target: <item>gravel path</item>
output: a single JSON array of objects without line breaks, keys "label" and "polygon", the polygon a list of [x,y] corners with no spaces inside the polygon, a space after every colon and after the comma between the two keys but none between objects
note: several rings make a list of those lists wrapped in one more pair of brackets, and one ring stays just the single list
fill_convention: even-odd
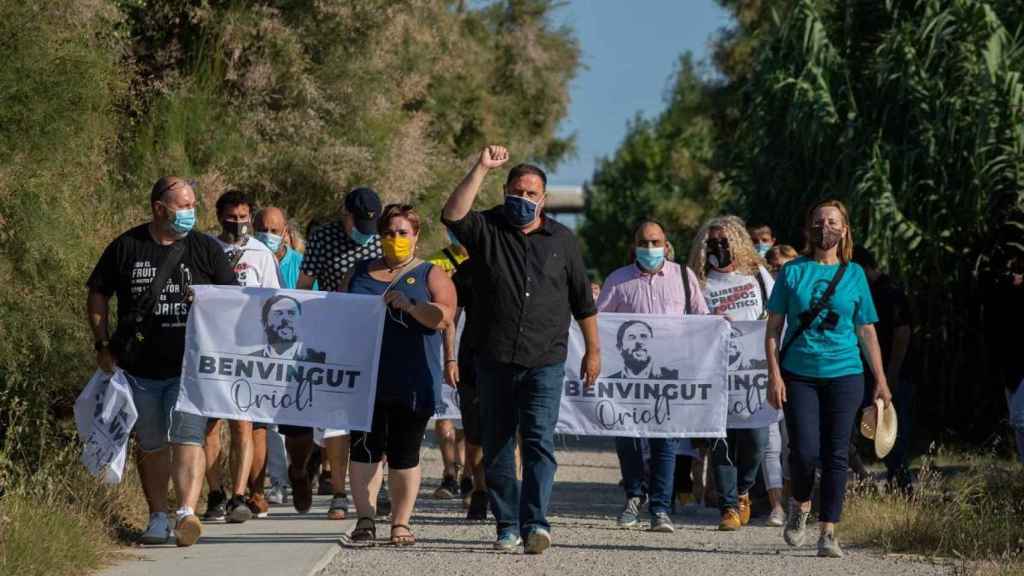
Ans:
[{"label": "gravel path", "polygon": [[[692,509],[673,518],[677,529],[674,534],[658,534],[639,529],[622,530],[615,526],[615,518],[622,507],[623,495],[617,484],[620,477],[612,441],[592,439],[559,439],[559,468],[554,489],[551,519],[554,545],[542,556],[493,552],[490,547],[494,536],[494,522],[472,523],[465,520],[460,500],[438,501],[428,497],[437,484],[441,469],[437,449],[424,448],[425,482],[412,522],[419,544],[404,549],[385,545],[358,549],[341,547],[320,575],[350,575],[413,574],[424,576],[471,574],[478,576],[537,574],[556,574],[560,576],[640,573],[659,574],[771,576],[892,574],[904,576],[952,573],[949,567],[901,557],[885,556],[870,550],[845,547],[846,556],[843,560],[818,559],[813,544],[799,549],[789,548],[781,538],[781,529],[764,526],[764,519],[754,519],[751,525],[736,533],[717,532],[717,513],[710,509]],[[378,534],[387,537],[387,522],[378,526]],[[810,526],[811,533],[816,537],[816,527]]]}]

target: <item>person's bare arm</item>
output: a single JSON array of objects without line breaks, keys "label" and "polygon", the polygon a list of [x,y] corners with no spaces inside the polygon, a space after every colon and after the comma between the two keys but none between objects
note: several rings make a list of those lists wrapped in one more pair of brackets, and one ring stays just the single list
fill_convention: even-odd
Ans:
[{"label": "person's bare arm", "polygon": [[451,327],[447,328],[444,332],[444,376],[446,384],[457,389],[460,379],[458,360],[458,353],[456,346],[455,339],[459,318],[462,313],[462,308],[458,308]]},{"label": "person's bare arm", "polygon": [[[87,321],[95,341],[109,340],[109,297],[95,290],[90,290],[87,297]],[[105,372],[112,372],[116,362],[109,347],[97,351],[97,366]]]},{"label": "person's bare arm", "polygon": [[501,146],[489,145],[482,151],[478,160],[453,192],[444,206],[442,214],[444,219],[454,222],[462,220],[470,211],[481,186],[487,174],[491,169],[499,167],[505,163],[509,157],[507,149]]},{"label": "person's bare arm", "polygon": [[780,345],[785,318],[782,314],[769,312],[766,326],[765,347],[769,376],[768,402],[773,408],[780,409],[787,400],[784,382],[781,375],[781,361],[779,357]]},{"label": "person's bare arm", "polygon": [[891,401],[891,395],[882,361],[881,354],[876,332],[873,324],[863,324],[856,327],[858,339],[863,356],[867,359],[869,367],[875,380],[875,387],[873,399],[882,398],[887,406]]},{"label": "person's bare arm", "polygon": [[601,368],[601,355],[598,326],[597,321],[597,315],[595,314],[577,321],[584,338],[585,344],[585,353],[581,363],[580,374],[585,386],[589,388],[593,386],[600,374]]},{"label": "person's bare arm", "polygon": [[453,325],[452,320],[457,302],[455,287],[448,275],[441,269],[435,266],[430,272],[428,278],[428,287],[431,297],[431,302],[417,302],[413,304],[403,293],[396,291],[389,291],[385,296],[385,301],[388,305],[407,313],[424,326],[430,329],[445,330]]}]

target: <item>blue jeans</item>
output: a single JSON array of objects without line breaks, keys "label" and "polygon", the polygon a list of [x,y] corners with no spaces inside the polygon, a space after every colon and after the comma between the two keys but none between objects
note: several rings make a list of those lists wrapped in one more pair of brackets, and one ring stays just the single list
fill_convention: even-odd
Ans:
[{"label": "blue jeans", "polygon": [[[652,438],[648,440],[650,448],[650,474],[649,491],[650,495],[649,512],[653,515],[660,512],[669,513],[673,494],[677,439],[671,438]],[[618,437],[616,441],[616,449],[627,498],[640,497],[643,491],[644,470],[639,438]]]},{"label": "blue jeans", "polygon": [[[557,423],[564,378],[564,362],[532,369],[478,357],[478,384],[480,401],[481,433],[486,481],[490,503],[496,520],[498,537],[517,532],[524,537],[537,528],[551,529],[546,517],[557,464],[554,452],[554,430]],[[522,489],[516,478],[514,450],[517,430],[521,433],[523,473]]]},{"label": "blue jeans", "polygon": [[862,400],[864,387],[863,373],[828,379],[810,378],[789,373],[783,373],[788,401],[784,404],[785,420],[789,437],[790,454],[789,459],[793,498],[799,502],[811,501],[816,467],[819,461],[822,469],[819,521],[835,523],[839,521],[843,505],[847,477],[850,440],[853,424]]},{"label": "blue jeans", "polygon": [[139,377],[131,375],[126,372],[126,376],[131,387],[133,399],[138,415],[134,430],[140,449],[144,452],[158,451],[170,444],[202,446],[206,435],[207,421],[206,417],[178,411],[175,408],[180,391],[180,377],[158,380]]},{"label": "blue jeans", "polygon": [[756,480],[758,471],[768,444],[768,428],[758,428],[756,429],[728,429],[726,438],[717,438],[712,440],[711,461],[719,498],[719,509],[723,512],[729,509],[739,510],[738,495],[748,494]]}]

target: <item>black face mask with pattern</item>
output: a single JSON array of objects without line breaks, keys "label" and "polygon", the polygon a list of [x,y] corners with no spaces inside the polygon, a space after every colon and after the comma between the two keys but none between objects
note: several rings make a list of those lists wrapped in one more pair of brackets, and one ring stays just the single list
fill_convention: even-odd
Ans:
[{"label": "black face mask with pattern", "polygon": [[842,237],[842,233],[837,229],[820,225],[816,225],[811,228],[811,241],[814,246],[821,250],[829,250],[838,245]]},{"label": "black face mask with pattern", "polygon": [[721,270],[729,267],[733,260],[729,243],[727,238],[709,238],[706,242],[706,259],[708,263],[712,268]]},{"label": "black face mask with pattern", "polygon": [[223,220],[221,224],[225,239],[230,243],[234,244],[244,242],[251,233],[250,221],[239,222]]}]

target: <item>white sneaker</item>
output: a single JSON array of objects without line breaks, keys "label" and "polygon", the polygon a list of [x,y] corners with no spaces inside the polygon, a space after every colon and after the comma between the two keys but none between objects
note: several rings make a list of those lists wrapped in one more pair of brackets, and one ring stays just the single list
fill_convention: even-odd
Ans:
[{"label": "white sneaker", "polygon": [[163,512],[150,513],[149,523],[146,530],[139,540],[141,544],[150,545],[156,545],[169,543],[171,528],[167,514]]},{"label": "white sneaker", "polygon": [[270,503],[279,505],[287,502],[287,495],[284,486],[280,484],[273,484],[267,492],[267,501]]}]

